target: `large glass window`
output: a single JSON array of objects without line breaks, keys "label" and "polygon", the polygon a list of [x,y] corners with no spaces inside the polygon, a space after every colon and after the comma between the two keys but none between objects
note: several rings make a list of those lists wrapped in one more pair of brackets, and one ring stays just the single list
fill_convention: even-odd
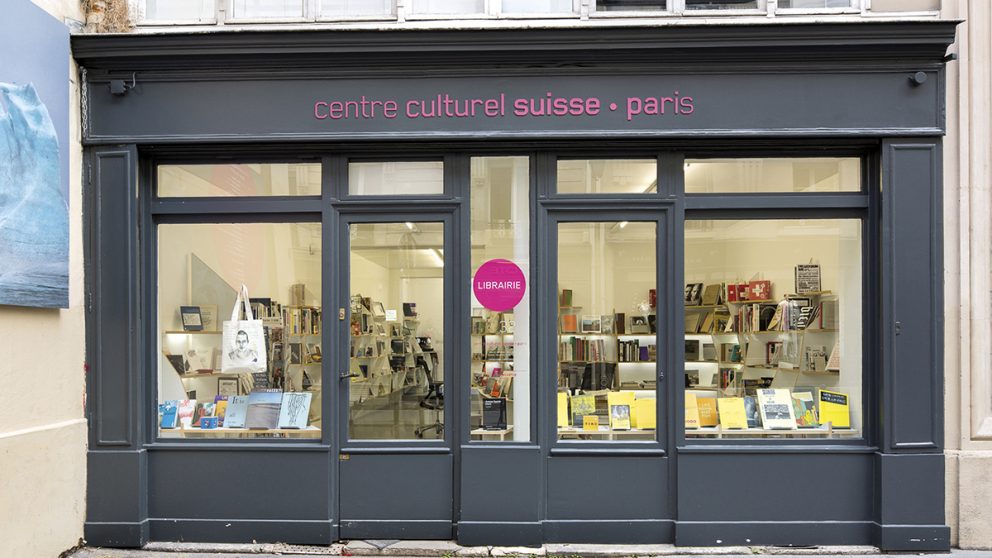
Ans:
[{"label": "large glass window", "polygon": [[395,0],[321,0],[321,17],[343,18],[349,16],[395,16]]},{"label": "large glass window", "polygon": [[618,11],[622,12],[633,11],[663,11],[667,9],[667,2],[664,0],[595,0],[595,11],[600,12],[605,12]]},{"label": "large glass window", "polygon": [[825,158],[759,158],[737,159],[687,159],[684,168],[686,193],[694,194],[709,193],[766,193],[859,191],[861,186],[859,158]]},{"label": "large glass window", "polygon": [[875,12],[914,12],[937,11],[940,9],[940,0],[871,0],[871,10]]},{"label": "large glass window", "polygon": [[657,165],[654,159],[612,159],[572,160],[562,159],[557,162],[557,192],[564,194],[640,194],[657,192]]},{"label": "large glass window", "polygon": [[[158,337],[160,345],[158,377],[159,435],[164,438],[319,438],[321,426],[321,368],[326,348],[322,347],[321,266],[321,225],[317,223],[260,223],[252,224],[164,224],[158,226]],[[250,319],[242,305],[236,306],[243,285],[247,289]]]},{"label": "large glass window", "polygon": [[852,8],[852,0],[779,0],[778,5],[779,9],[814,9],[837,8]]},{"label": "large glass window", "polygon": [[700,10],[747,9],[765,9],[765,0],[685,0],[685,6],[686,10]]},{"label": "large glass window", "polygon": [[353,162],[349,164],[349,195],[422,195],[443,193],[443,163],[439,161],[422,161],[420,162]]},{"label": "large glass window", "polygon": [[201,22],[213,20],[215,16],[215,0],[145,0],[145,6],[144,19],[148,20],[175,21],[180,21],[184,20]]},{"label": "large glass window", "polygon": [[223,197],[246,196],[318,196],[321,192],[321,165],[314,163],[298,164],[276,163],[259,164],[208,164],[162,165],[157,168],[157,188],[159,197]]},{"label": "large glass window", "polygon": [[484,14],[486,10],[485,0],[411,0],[410,9],[412,14],[437,15],[473,15]]},{"label": "large glass window", "polygon": [[298,19],[304,17],[305,13],[304,0],[233,0],[232,4],[233,10],[233,17],[237,19],[250,19],[289,18]]},{"label": "large glass window", "polygon": [[[471,425],[473,439],[530,441],[530,287],[527,283],[530,275],[529,162],[528,157],[481,157],[471,159],[471,213],[472,217],[471,258],[473,280],[471,318]],[[485,281],[517,280],[523,283],[506,288],[487,289]]]},{"label": "large glass window", "polygon": [[351,290],[350,331],[351,335],[350,362],[349,438],[362,440],[381,439],[442,439],[444,435],[444,280],[444,229],[442,223],[420,222],[354,224],[350,225],[350,276]]},{"label": "large glass window", "polygon": [[862,225],[859,219],[799,219],[795,220],[687,220],[685,227],[685,432],[687,437],[858,437],[862,430]]},{"label": "large glass window", "polygon": [[657,341],[656,286],[657,227],[654,222],[617,221],[562,223],[558,225],[558,281],[559,313],[557,343],[558,364],[557,423],[558,439],[599,440],[650,440],[655,438],[657,414],[656,382],[659,357]]},{"label": "large glass window", "polygon": [[572,0],[502,0],[501,8],[503,13],[510,14],[537,13],[535,14],[565,14],[573,12],[573,4]]}]

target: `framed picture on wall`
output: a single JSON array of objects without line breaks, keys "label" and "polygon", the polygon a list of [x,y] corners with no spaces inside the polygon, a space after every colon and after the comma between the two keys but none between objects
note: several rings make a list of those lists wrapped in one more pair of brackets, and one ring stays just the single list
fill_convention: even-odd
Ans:
[{"label": "framed picture on wall", "polygon": [[182,325],[184,331],[202,331],[204,328],[199,306],[181,306],[180,310]]}]

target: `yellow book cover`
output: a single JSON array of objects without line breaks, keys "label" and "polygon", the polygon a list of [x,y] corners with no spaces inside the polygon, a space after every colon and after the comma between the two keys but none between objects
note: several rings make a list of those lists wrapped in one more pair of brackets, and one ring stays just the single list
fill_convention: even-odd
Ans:
[{"label": "yellow book cover", "polygon": [[698,429],[700,424],[698,406],[696,394],[687,392],[685,395],[685,429]]},{"label": "yellow book cover", "polygon": [[582,426],[583,430],[588,431],[599,431],[599,419],[597,415],[583,415]]},{"label": "yellow book cover", "polygon": [[697,397],[697,406],[699,417],[699,427],[713,427],[717,426],[719,422],[717,405],[717,401],[716,397]]},{"label": "yellow book cover", "polygon": [[641,399],[635,399],[634,403],[631,409],[632,419],[632,427],[640,429],[656,429],[656,399],[652,398],[643,398]]},{"label": "yellow book cover", "polygon": [[226,414],[226,408],[229,402],[225,399],[216,402],[215,407],[215,415],[219,418],[218,422],[220,426],[223,426],[223,421]]},{"label": "yellow book cover", "polygon": [[558,392],[557,397],[557,426],[560,428],[567,428],[569,425],[568,396],[568,392]]},{"label": "yellow book cover", "polygon": [[579,428],[583,426],[584,416],[596,413],[596,403],[594,395],[582,394],[584,395],[575,395],[570,398],[571,406],[571,415],[573,419],[573,426]]},{"label": "yellow book cover", "polygon": [[832,423],[832,428],[850,428],[850,421],[849,398],[847,394],[841,392],[837,392],[821,389],[819,392],[819,419],[821,424]]},{"label": "yellow book cover", "polygon": [[725,429],[747,429],[747,419],[745,410],[744,399],[740,397],[728,397],[726,398],[718,398],[717,403],[718,407],[720,424]]}]

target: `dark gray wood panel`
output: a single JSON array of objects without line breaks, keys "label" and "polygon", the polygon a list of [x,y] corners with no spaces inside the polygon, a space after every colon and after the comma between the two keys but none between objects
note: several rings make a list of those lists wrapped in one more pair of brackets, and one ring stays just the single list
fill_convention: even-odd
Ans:
[{"label": "dark gray wood panel", "polygon": [[349,520],[390,520],[401,521],[438,520],[451,522],[453,518],[453,467],[451,454],[429,454],[425,455],[409,454],[398,455],[380,454],[351,454],[348,460],[340,461],[340,490],[342,537],[349,537],[344,531]]},{"label": "dark gray wood panel", "polygon": [[[484,75],[431,75],[426,71],[412,79],[361,78],[329,80],[321,77],[190,80],[145,76],[136,92],[113,97],[104,81],[89,86],[89,121],[87,141],[192,142],[256,139],[297,140],[395,138],[468,138],[569,136],[578,138],[679,136],[699,134],[731,136],[820,134],[825,135],[935,135],[941,133],[942,88],[937,71],[927,71],[928,81],[914,88],[903,71],[877,72],[804,71],[752,74],[731,71],[709,74],[642,72],[638,75],[562,75],[542,67],[537,74],[488,72]],[[358,101],[364,95],[380,104],[393,103],[397,108],[394,115],[330,117],[329,106]],[[500,106],[498,114],[466,109],[463,117],[436,117],[443,97],[462,106],[470,100],[487,100]],[[564,98],[582,98],[583,110],[547,118],[541,116],[548,91]],[[756,105],[774,97],[775,106],[761,111],[762,119],[754,119]],[[663,115],[644,107],[664,103],[659,96],[672,105]],[[735,95],[726,95],[727,83],[733,83]]]},{"label": "dark gray wood panel", "polygon": [[88,351],[90,382],[90,425],[95,431],[91,438],[94,446],[135,446],[138,381],[137,290],[138,257],[136,252],[138,229],[136,216],[137,154],[133,146],[95,149],[90,160],[89,230],[90,234],[86,283],[86,305],[88,317],[89,344]]},{"label": "dark gray wood panel", "polygon": [[882,408],[883,442],[886,450],[938,450],[942,447],[943,383],[943,333],[941,228],[941,156],[939,140],[892,140],[883,143],[882,158],[883,179],[882,188],[882,306],[881,320],[883,347]]},{"label": "dark gray wood panel", "polygon": [[940,454],[878,454],[878,486],[880,505],[880,514],[879,523],[883,525],[915,526],[920,525],[943,525],[945,520],[944,515],[944,456]]},{"label": "dark gray wood panel", "polygon": [[95,546],[118,547],[137,547],[148,541],[146,463],[147,453],[143,451],[105,449],[100,451],[89,451],[87,455],[87,502],[84,534],[88,543]]},{"label": "dark gray wood panel", "polygon": [[460,521],[477,522],[538,522],[541,518],[542,496],[541,473],[542,458],[538,447],[516,448],[472,447],[462,446],[461,467]]},{"label": "dark gray wood panel", "polygon": [[259,520],[195,520],[151,519],[148,528],[150,539],[156,541],[194,541],[224,543],[273,543],[291,541],[296,544],[328,545],[337,539],[336,529],[330,520],[287,520],[281,519]]},{"label": "dark gray wood panel", "polygon": [[146,468],[146,451],[108,451],[89,451],[87,457],[87,522],[137,522],[146,518],[146,501],[147,489],[145,476]]},{"label": "dark gray wood panel", "polygon": [[611,455],[598,456],[572,456],[552,457],[548,459],[547,520],[657,520],[670,519],[667,512],[669,495],[668,486],[668,459],[659,457],[631,457]]},{"label": "dark gray wood panel", "polygon": [[867,521],[857,522],[833,521],[828,522],[814,521],[751,522],[747,521],[734,522],[680,521],[676,523],[675,545],[680,546],[704,546],[708,547],[765,545],[788,546],[859,545],[873,544],[876,524]]},{"label": "dark gray wood panel", "polygon": [[156,450],[149,455],[149,517],[159,519],[179,519],[330,520],[330,500],[333,496],[330,485],[329,458],[327,452],[271,450],[261,449],[256,451]]},{"label": "dark gray wood panel", "polygon": [[790,454],[775,454],[700,454],[680,455],[678,465],[678,520],[683,521],[724,522],[785,521],[871,521],[874,489],[873,454]]}]

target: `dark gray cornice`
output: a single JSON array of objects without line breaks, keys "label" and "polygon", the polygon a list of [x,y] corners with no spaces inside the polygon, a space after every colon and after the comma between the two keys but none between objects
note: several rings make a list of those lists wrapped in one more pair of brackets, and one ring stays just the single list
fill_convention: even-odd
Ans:
[{"label": "dark gray cornice", "polygon": [[353,30],[339,29],[189,32],[153,34],[82,34],[71,37],[74,56],[79,63],[90,69],[103,71],[277,69],[388,67],[573,67],[621,64],[765,63],[913,64],[940,65],[949,46],[954,42],[957,20],[929,20],[925,21],[868,21],[854,22],[693,25],[670,25],[654,27],[605,26],[545,29],[401,30]]}]

